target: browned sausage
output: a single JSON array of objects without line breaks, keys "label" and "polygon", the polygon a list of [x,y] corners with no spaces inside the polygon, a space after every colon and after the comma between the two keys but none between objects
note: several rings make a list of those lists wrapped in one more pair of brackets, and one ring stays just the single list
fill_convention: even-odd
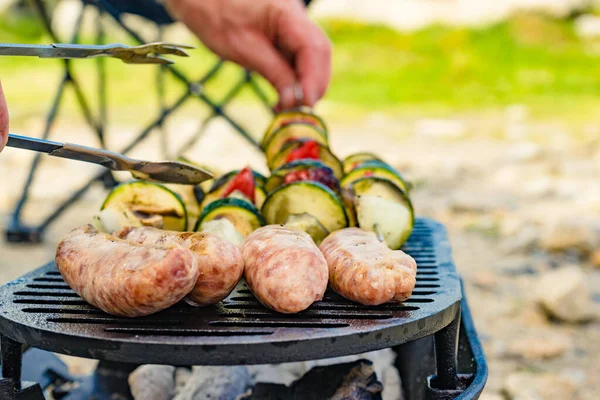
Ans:
[{"label": "browned sausage", "polygon": [[406,300],[411,294],[416,282],[416,263],[414,259],[400,250],[391,250],[383,243],[378,241],[374,233],[365,231],[358,228],[346,228],[332,233],[321,243],[320,248],[329,266],[329,284],[332,289],[345,298],[366,305],[377,305],[389,302],[398,302]]},{"label": "browned sausage", "polygon": [[196,283],[192,291],[186,299],[190,304],[199,306],[204,305],[215,304],[229,295],[241,278],[244,268],[244,264],[240,249],[228,241],[212,234],[199,232],[181,232],[167,231],[149,227],[141,227],[139,228],[126,228],[114,234],[119,237],[135,243],[150,245],[164,245],[179,244],[191,250],[197,260],[199,275]]},{"label": "browned sausage", "polygon": [[121,316],[134,317],[148,315],[167,308],[184,298],[193,288],[199,274],[196,261],[191,251],[182,247],[165,247],[137,245],[97,231],[89,225],[71,231],[58,245],[55,261],[59,271],[69,286],[85,300],[96,307],[110,314]]},{"label": "browned sausage", "polygon": [[328,271],[325,259],[309,235],[301,231],[277,225],[269,225],[256,230],[247,237],[244,243],[242,252],[245,263],[245,271],[244,275],[249,287],[260,302],[267,307],[282,313],[296,313],[306,309],[314,302],[322,299],[327,287]]}]

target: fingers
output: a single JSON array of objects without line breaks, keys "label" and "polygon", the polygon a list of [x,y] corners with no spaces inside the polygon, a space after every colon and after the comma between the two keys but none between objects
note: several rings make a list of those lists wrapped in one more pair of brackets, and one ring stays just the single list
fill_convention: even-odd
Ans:
[{"label": "fingers", "polygon": [[9,118],[8,109],[2,88],[1,81],[0,84],[0,150],[1,152],[8,140],[9,122]]},{"label": "fingers", "polygon": [[322,30],[310,20],[304,11],[300,12],[293,9],[288,9],[281,13],[278,27],[279,41],[283,51],[293,54],[295,71],[304,93],[303,103],[308,106],[313,106],[326,92],[331,76],[331,44]]},{"label": "fingers", "polygon": [[274,47],[272,43],[268,41],[266,37],[257,35],[252,32],[248,32],[244,34],[238,35],[231,41],[235,43],[231,56],[231,60],[243,66],[260,74],[272,84],[279,94],[279,102],[278,107],[292,107],[295,103],[294,85],[296,81],[296,76],[291,66],[284,58]]}]

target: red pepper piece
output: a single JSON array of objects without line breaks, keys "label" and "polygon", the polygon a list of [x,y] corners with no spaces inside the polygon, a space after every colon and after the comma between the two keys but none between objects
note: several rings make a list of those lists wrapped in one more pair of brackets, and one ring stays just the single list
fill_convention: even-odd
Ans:
[{"label": "red pepper piece", "polygon": [[339,184],[333,175],[331,171],[326,169],[320,168],[314,168],[287,173],[284,178],[284,183],[286,184],[297,181],[313,181],[321,183],[330,188],[336,191],[339,187]]},{"label": "red pepper piece", "polygon": [[248,197],[254,204],[255,200],[255,185],[254,176],[252,170],[248,167],[246,167],[237,174],[229,183],[226,188],[221,195],[221,198],[224,198],[228,196],[232,193],[237,190],[241,192],[244,196]]},{"label": "red pepper piece", "polygon": [[308,159],[320,159],[319,151],[319,147],[316,141],[306,141],[298,148],[290,152],[286,158],[286,162],[290,162],[295,160]]}]

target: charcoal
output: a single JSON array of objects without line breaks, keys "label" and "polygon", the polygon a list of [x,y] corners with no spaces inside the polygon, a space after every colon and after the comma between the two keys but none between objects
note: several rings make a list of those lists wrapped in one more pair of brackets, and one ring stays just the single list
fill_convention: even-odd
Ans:
[{"label": "charcoal", "polygon": [[173,396],[175,388],[175,367],[159,365],[143,365],[134,370],[129,376],[128,381],[132,395],[135,400],[170,400]]},{"label": "charcoal", "polygon": [[288,387],[278,384],[258,383],[248,394],[241,396],[239,400],[321,400],[325,399],[334,400],[380,400],[383,388],[381,383],[377,381],[377,377],[374,371],[372,362],[364,359],[352,362],[328,366],[314,367],[301,378]]},{"label": "charcoal", "polygon": [[253,384],[253,380],[246,366],[223,367],[195,366],[192,370],[192,374],[188,379],[186,385],[181,389],[173,400],[203,400],[207,399],[216,400],[235,400],[241,395]]}]

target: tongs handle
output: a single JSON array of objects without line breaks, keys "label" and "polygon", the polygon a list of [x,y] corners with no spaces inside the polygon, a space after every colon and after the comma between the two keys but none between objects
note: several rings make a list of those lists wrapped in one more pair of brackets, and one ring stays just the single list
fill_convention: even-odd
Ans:
[{"label": "tongs handle", "polygon": [[160,42],[156,42],[135,46],[129,46],[121,44],[93,45],[75,44],[57,44],[45,45],[23,44],[0,44],[0,55],[9,56],[36,56],[42,58],[61,58],[65,59],[82,58],[91,58],[103,56],[111,57],[121,59],[124,63],[137,64],[171,64],[174,62],[161,55],[171,55],[185,57],[189,56],[184,49],[193,49],[191,46]]}]

